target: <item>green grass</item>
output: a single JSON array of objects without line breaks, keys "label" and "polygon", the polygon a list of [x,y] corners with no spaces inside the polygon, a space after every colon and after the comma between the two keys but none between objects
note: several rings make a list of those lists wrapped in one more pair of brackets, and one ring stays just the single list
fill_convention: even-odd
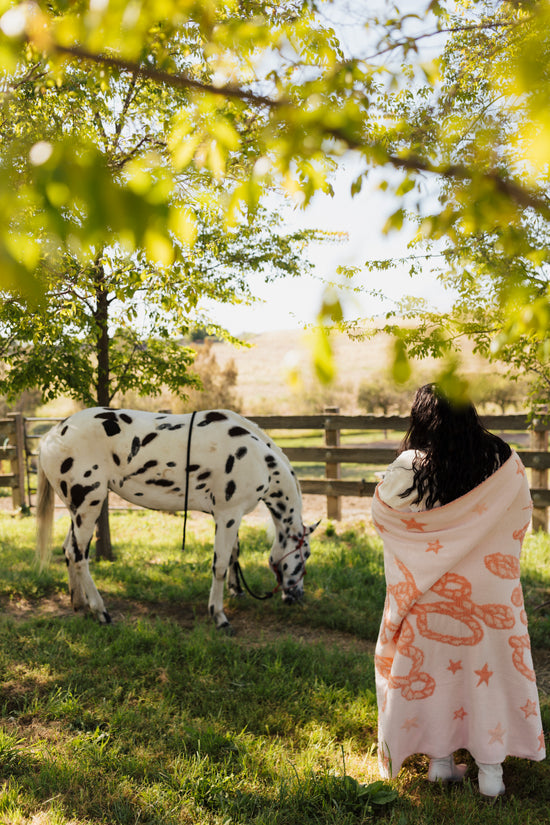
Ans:
[{"label": "green grass", "polygon": [[[0,518],[0,602],[4,608],[0,624],[0,825],[95,825],[101,823],[222,825],[252,823],[260,825],[359,825],[372,822],[429,825],[443,822],[536,825],[549,822],[550,774],[548,764],[509,758],[505,767],[508,796],[491,808],[482,802],[473,781],[450,791],[426,783],[426,757],[414,757],[392,785],[396,799],[377,780],[375,747],[377,716],[371,643],[376,637],[384,596],[383,564],[379,540],[364,528],[327,525],[313,540],[303,607],[287,608],[279,601],[227,600],[227,611],[238,634],[230,639],[214,631],[206,615],[213,529],[202,520],[190,519],[185,555],[181,551],[181,518],[161,513],[113,513],[111,522],[117,560],[112,564],[93,562],[94,579],[118,621],[104,628],[87,616],[65,615],[44,616],[43,606],[66,592],[66,570],[58,549],[48,570],[39,575],[33,563],[34,519]],[[550,542],[547,535],[528,537],[523,560],[524,589],[534,647],[549,649],[550,607],[539,608],[550,596]],[[252,588],[263,591],[274,584],[267,565],[269,543],[263,529],[247,526],[242,531],[242,563]],[[69,522],[65,515],[56,521],[55,540],[59,548]],[[542,703],[546,730],[550,724],[550,706],[546,695]],[[17,618],[20,606],[26,606],[25,618]]]}]

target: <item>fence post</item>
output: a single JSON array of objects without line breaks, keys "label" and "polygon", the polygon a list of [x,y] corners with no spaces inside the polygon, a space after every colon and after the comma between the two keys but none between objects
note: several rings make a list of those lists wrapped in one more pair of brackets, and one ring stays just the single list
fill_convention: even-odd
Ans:
[{"label": "fence post", "polygon": [[8,417],[13,419],[14,425],[14,445],[16,449],[15,457],[10,461],[11,469],[14,479],[12,490],[12,502],[14,510],[24,509],[26,505],[25,480],[25,464],[24,423],[22,414],[19,412],[15,413],[8,413]]},{"label": "fence post", "polygon": [[[327,519],[341,520],[342,514],[341,498],[338,496],[327,496]],[[329,422],[327,419],[325,433],[325,447],[338,447],[340,444],[340,430],[331,429],[327,426]],[[337,462],[326,462],[325,471],[327,479],[339,479],[341,476],[341,465]],[[336,415],[340,412],[339,407],[327,407],[324,412],[329,416]]]},{"label": "fence post", "polygon": [[[544,429],[547,425],[542,423],[541,419],[533,419],[530,440],[530,446],[532,450],[539,451],[547,451],[549,442],[548,437],[548,430]],[[541,530],[548,531],[547,507],[538,508],[534,507],[532,515],[532,528],[534,532]],[[548,471],[544,469],[531,468],[531,487],[547,489],[548,485]]]}]

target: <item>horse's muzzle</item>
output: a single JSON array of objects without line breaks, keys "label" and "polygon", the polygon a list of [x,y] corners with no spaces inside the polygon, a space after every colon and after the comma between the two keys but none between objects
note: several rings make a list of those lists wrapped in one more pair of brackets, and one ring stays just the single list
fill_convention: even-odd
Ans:
[{"label": "horse's muzzle", "polygon": [[299,602],[303,599],[303,590],[297,587],[288,589],[283,592],[282,599],[285,604],[290,605],[295,604]]}]

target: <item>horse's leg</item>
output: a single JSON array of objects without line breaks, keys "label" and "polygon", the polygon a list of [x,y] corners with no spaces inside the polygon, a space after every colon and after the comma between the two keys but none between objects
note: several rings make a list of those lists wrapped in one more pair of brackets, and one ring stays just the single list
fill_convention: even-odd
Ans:
[{"label": "horse's leg", "polygon": [[71,527],[64,543],[63,548],[68,570],[70,596],[74,610],[82,609],[88,606],[101,623],[110,623],[111,619],[105,608],[103,601],[90,574],[88,560],[90,543],[95,525],[101,509],[102,501],[97,505],[88,505],[85,512],[81,510],[71,514]]},{"label": "horse's leg", "polygon": [[243,590],[238,572],[238,563],[240,550],[240,546],[238,536],[232,548],[229,568],[228,581],[228,589],[231,595],[235,597],[240,597],[244,595],[244,590]]},{"label": "horse's leg", "polygon": [[212,582],[209,600],[209,613],[218,629],[230,630],[230,624],[223,610],[223,599],[224,583],[235,546],[238,541],[238,531],[240,520],[232,518],[228,520],[224,517],[216,519],[216,528],[212,569]]}]

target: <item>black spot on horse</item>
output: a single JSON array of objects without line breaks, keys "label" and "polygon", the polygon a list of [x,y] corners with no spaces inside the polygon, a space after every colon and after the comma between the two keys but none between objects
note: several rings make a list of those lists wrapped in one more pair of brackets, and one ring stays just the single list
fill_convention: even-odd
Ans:
[{"label": "black spot on horse", "polygon": [[247,447],[242,446],[237,450],[236,455],[237,459],[242,459],[247,453],[248,452]]},{"label": "black spot on horse", "polygon": [[232,471],[234,466],[235,460],[234,456],[233,455],[229,455],[226,461],[225,470],[225,474],[230,474]]},{"label": "black spot on horse", "polygon": [[[170,461],[168,462],[167,463],[167,467],[168,467],[172,468],[177,466],[175,461]],[[143,441],[142,444],[144,443]]]},{"label": "black spot on horse", "polygon": [[132,423],[132,417],[125,413],[121,413],[120,416],[120,417],[125,423],[130,424]]},{"label": "black spot on horse", "polygon": [[200,465],[196,464],[192,464],[187,467],[187,471],[189,472],[193,472],[198,470],[199,468],[200,470]]},{"label": "black spot on horse", "polygon": [[271,499],[272,498],[279,498],[283,496],[284,495],[282,491],[277,491],[270,494]]},{"label": "black spot on horse", "polygon": [[159,461],[153,460],[149,460],[142,466],[137,470],[130,475],[129,477],[140,475],[157,466]]},{"label": "black spot on horse", "polygon": [[120,466],[120,460],[119,456],[115,453],[112,453],[112,457],[114,462],[117,466]]},{"label": "black spot on horse", "polygon": [[231,519],[227,522],[226,527],[226,528],[230,528],[231,527],[235,524],[235,520],[233,519]]},{"label": "black spot on horse", "polygon": [[89,470],[84,473],[84,478],[88,478],[92,475],[92,471],[90,470]]},{"label": "black spot on horse", "polygon": [[228,501],[231,499],[234,494],[236,489],[236,485],[234,481],[230,480],[227,484],[225,490],[225,500]]},{"label": "black spot on horse", "polygon": [[201,490],[206,488],[206,483],[202,482],[204,483],[198,484],[197,484],[195,489],[197,490]]},{"label": "black spot on horse", "polygon": [[147,485],[153,485],[161,487],[168,487],[173,486],[174,482],[168,479],[161,478],[159,479],[148,479],[146,482]]},{"label": "black spot on horse", "polygon": [[265,461],[267,465],[270,469],[272,469],[277,466],[277,462],[274,456],[270,454],[269,454],[265,456]]},{"label": "black spot on horse", "polygon": [[250,435],[250,432],[246,429],[240,426],[234,426],[229,429],[228,433],[230,437],[238,437],[246,435]]},{"label": "black spot on horse", "polygon": [[71,541],[74,561],[77,562],[81,561],[83,557],[78,545],[74,530],[74,524],[71,524]]},{"label": "black spot on horse", "polygon": [[196,425],[201,427],[206,426],[212,423],[222,421],[227,419],[227,416],[223,413],[219,411],[209,411],[201,421]]},{"label": "black spot on horse", "polygon": [[81,516],[79,513],[76,517],[76,526],[79,527],[81,526],[82,520]]},{"label": "black spot on horse", "polygon": [[280,511],[281,513],[286,512],[286,505],[282,502],[277,502],[276,508],[277,507]]},{"label": "black spot on horse", "polygon": [[183,428],[185,426],[183,423],[175,424],[171,424],[167,422],[162,424],[158,426],[158,430],[160,431],[165,430],[172,431],[176,431]]},{"label": "black spot on horse", "polygon": [[120,426],[117,421],[109,420],[102,422],[105,432],[109,438],[121,432]]},{"label": "black spot on horse", "polygon": [[80,507],[89,493],[95,490],[101,485],[98,481],[92,485],[85,486],[80,484],[76,484],[71,487],[70,494],[70,506],[74,513]]},{"label": "black spot on horse", "polygon": [[203,480],[207,479],[211,475],[211,471],[204,471],[197,476],[197,479],[202,481]]},{"label": "black spot on horse", "polygon": [[65,480],[60,481],[60,488],[63,495],[66,499],[68,490],[67,484]]},{"label": "black spot on horse", "polygon": [[132,441],[131,449],[127,459],[127,463],[130,463],[132,459],[137,455],[139,451],[141,446],[141,442],[139,437],[135,436]]},{"label": "black spot on horse", "polygon": [[154,432],[148,434],[143,438],[142,443],[142,447],[144,447],[157,437],[158,434]]},{"label": "black spot on horse", "polygon": [[106,434],[110,437],[120,433],[121,429],[118,423],[118,418],[115,412],[111,411],[107,411],[103,413],[99,413],[94,416],[97,419],[101,420]]},{"label": "black spot on horse", "polygon": [[68,427],[69,426],[64,426],[61,430],[60,435],[63,436],[67,433]]},{"label": "black spot on horse", "polygon": [[65,459],[62,463],[60,468],[60,472],[63,474],[67,473],[71,468],[73,465],[74,461],[75,460],[71,457]]}]

